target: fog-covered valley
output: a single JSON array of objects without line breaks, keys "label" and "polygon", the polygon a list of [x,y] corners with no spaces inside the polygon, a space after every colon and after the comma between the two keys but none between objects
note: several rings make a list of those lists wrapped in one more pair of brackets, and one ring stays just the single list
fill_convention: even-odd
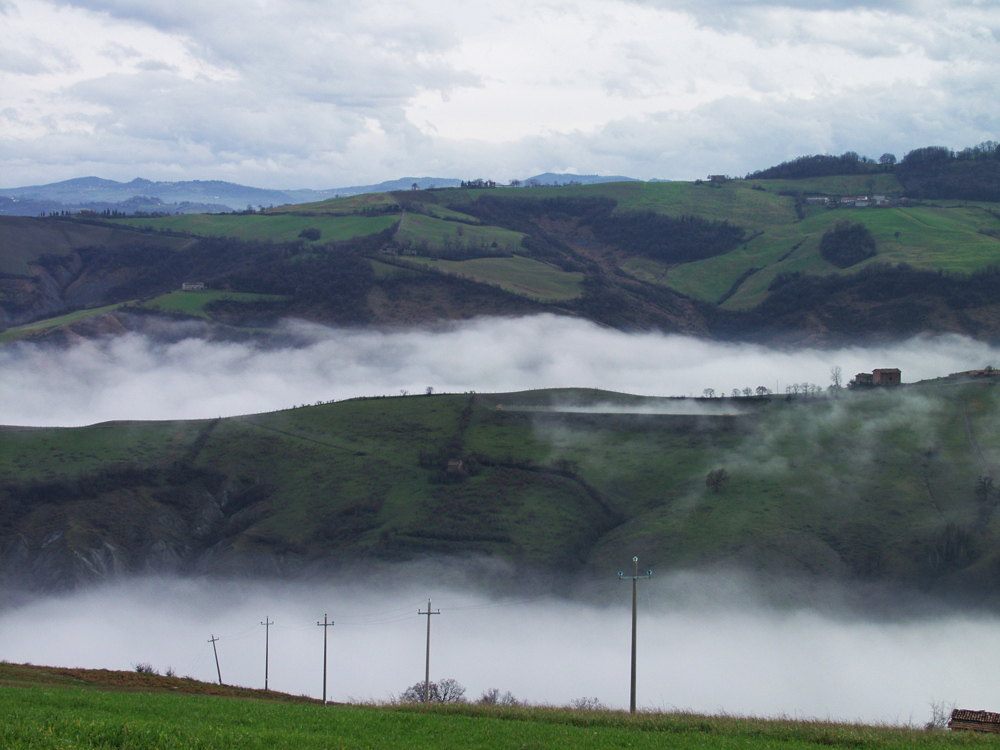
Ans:
[{"label": "fog-covered valley", "polygon": [[[207,681],[217,680],[210,636],[215,638],[224,683],[259,688],[264,686],[265,619],[269,618],[269,688],[319,698],[322,686],[323,615],[336,623],[329,631],[328,698],[335,701],[386,701],[423,678],[427,618],[416,614],[429,603],[442,613],[431,622],[431,679],[456,678],[472,701],[494,686],[524,701],[561,705],[586,696],[614,708],[628,707],[631,588],[611,571],[598,601],[525,595],[494,598],[457,583],[461,577],[424,569],[409,576],[403,569],[374,581],[358,575],[324,583],[223,582],[206,580],[138,579],[30,602],[0,613],[0,652],[7,661],[128,670],[138,663]],[[899,616],[850,609],[832,589],[826,604],[805,608],[769,603],[737,576],[672,575],[654,578],[640,583],[638,634],[638,700],[639,708],[923,725],[930,717],[932,701],[975,707],[995,705],[1000,699],[990,665],[1000,658],[997,616],[951,614],[926,606]],[[975,644],[977,659],[966,658],[970,644]],[[430,573],[423,584],[412,579]]]},{"label": "fog-covered valley", "polygon": [[[269,687],[319,697],[322,684],[322,617],[330,616],[329,696],[334,700],[388,700],[422,678],[426,619],[416,613],[433,602],[431,679],[454,678],[466,687],[469,700],[494,687],[529,702],[559,704],[590,696],[615,709],[628,706],[629,588],[608,568],[606,581],[535,568],[523,587],[516,577],[489,587],[455,559],[440,565],[358,566],[320,579],[226,577],[115,577],[61,594],[13,593],[0,605],[0,660],[126,670],[140,663],[209,681],[216,679],[211,637],[216,636],[223,681],[230,684],[263,687],[265,618],[270,618]],[[887,347],[780,350],[654,334],[626,334],[572,319],[544,316],[530,319],[487,319],[432,330],[374,331],[287,324],[299,344],[281,350],[189,339],[167,344],[132,335],[61,349],[24,344],[0,348],[0,424],[71,427],[109,420],[192,419],[261,412],[352,397],[447,392],[487,392],[573,386],[650,395],[700,396],[707,387],[719,394],[760,385],[782,393],[788,383],[828,385],[832,366],[845,374],[897,366],[909,382],[998,363],[995,347],[954,336],[904,341]],[[984,708],[1000,702],[989,667],[1000,655],[996,613],[943,605],[910,589],[804,577],[793,585],[774,578],[746,576],[735,567],[696,574],[657,568],[651,581],[639,582],[639,707],[923,725],[933,700]],[[849,437],[854,445],[880,441],[882,433],[936,413],[915,396],[909,409],[892,411],[892,422]],[[731,469],[759,475],[769,471],[767,440],[750,449],[738,442],[724,457]],[[555,405],[549,412],[677,415],[702,412],[668,405],[656,409]],[[533,433],[560,446],[567,439],[563,427],[542,420]],[[625,565],[635,551],[623,543],[617,565]],[[566,577],[565,586],[538,584],[548,577]],[[730,414],[719,399],[706,414]],[[684,495],[694,508],[704,487]],[[804,432],[790,420],[786,437]],[[830,407],[827,419],[841,418],[841,409]],[[486,578],[504,580],[502,568]]]},{"label": "fog-covered valley", "polygon": [[298,323],[286,324],[299,345],[285,348],[259,348],[249,344],[209,342],[194,337],[164,344],[135,334],[84,343],[68,348],[22,344],[0,348],[0,425],[72,426],[112,420],[209,418],[267,411],[351,397],[424,393],[428,387],[438,392],[487,392],[558,387],[588,387],[646,395],[699,397],[707,387],[720,396],[740,388],[764,386],[781,394],[790,383],[828,386],[831,367],[840,366],[846,378],[877,367],[898,367],[906,383],[997,363],[997,349],[985,343],[953,335],[902,341],[892,345],[862,346],[839,349],[775,349],[757,345],[716,343],[688,337],[650,333],[624,333],[581,320],[545,315],[525,318],[479,320],[431,329],[396,330],[336,329]]}]

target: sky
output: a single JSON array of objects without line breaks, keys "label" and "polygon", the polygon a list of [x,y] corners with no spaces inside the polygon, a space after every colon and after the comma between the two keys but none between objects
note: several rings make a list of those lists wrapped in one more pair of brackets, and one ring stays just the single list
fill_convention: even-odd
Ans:
[{"label": "sky", "polygon": [[857,373],[880,367],[898,367],[906,384],[988,366],[1000,367],[1000,350],[993,345],[954,335],[918,338],[887,344],[829,349],[777,349],[758,345],[722,343],[659,333],[626,333],[569,317],[545,315],[508,319],[485,318],[431,329],[382,330],[329,328],[305,323],[286,322],[286,332],[299,342],[294,347],[270,348],[189,338],[166,344],[134,333],[62,348],[26,343],[0,347],[0,395],[0,425],[77,426],[118,419],[193,419],[256,413],[361,396],[420,395],[427,391],[494,393],[540,388],[585,387],[652,396],[701,396],[707,387],[721,397],[736,389],[764,387],[783,394],[791,383],[829,386],[832,367],[841,367],[845,383]]},{"label": "sky", "polygon": [[328,3],[300,0],[0,0],[0,187],[17,187],[91,175],[118,180],[218,179],[270,188],[333,188],[411,176],[513,179],[548,171],[689,180],[713,173],[739,175],[805,154],[853,151],[873,158],[929,145],[960,148],[998,137],[1000,117],[1000,4],[995,0],[504,0],[389,0]]}]

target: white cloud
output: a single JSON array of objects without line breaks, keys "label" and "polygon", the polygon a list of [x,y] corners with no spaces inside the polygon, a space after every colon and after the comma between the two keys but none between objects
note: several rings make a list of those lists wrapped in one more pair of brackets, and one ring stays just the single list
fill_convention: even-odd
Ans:
[{"label": "white cloud", "polygon": [[132,335],[63,349],[21,344],[0,349],[0,378],[6,398],[0,400],[0,424],[73,426],[115,419],[162,419],[207,418],[259,412],[358,396],[417,394],[430,386],[441,392],[503,392],[546,387],[589,387],[647,395],[675,396],[700,395],[706,386],[726,394],[733,388],[766,386],[781,392],[790,381],[828,385],[831,366],[840,365],[847,376],[877,367],[898,366],[908,382],[999,363],[996,348],[957,336],[913,340],[875,348],[775,350],[760,346],[725,344],[659,333],[626,334],[583,321],[549,315],[514,319],[482,319],[441,330],[368,331],[293,324],[292,329],[303,343],[296,348],[260,349],[244,344],[220,344],[193,338],[169,345]]},{"label": "white cloud", "polygon": [[[6,185],[38,183],[95,172],[112,178],[219,178],[275,187],[331,187],[419,174],[512,178],[572,166],[580,171],[681,178],[734,170],[730,165],[766,166],[777,142],[798,154],[851,149],[877,155],[937,143],[958,147],[995,137],[1000,117],[989,104],[997,99],[1000,19],[987,3],[947,2],[671,2],[628,0],[534,3],[523,0],[367,2],[318,6],[305,0],[210,3],[120,0],[14,0],[8,7],[3,58],[5,102],[0,148]],[[768,123],[776,123],[785,137],[774,137]]]}]

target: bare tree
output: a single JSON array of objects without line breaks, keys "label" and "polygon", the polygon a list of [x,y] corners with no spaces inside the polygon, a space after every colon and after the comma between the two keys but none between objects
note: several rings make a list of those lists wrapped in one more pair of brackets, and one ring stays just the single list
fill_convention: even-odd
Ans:
[{"label": "bare tree", "polygon": [[984,502],[988,499],[989,495],[993,488],[993,479],[989,474],[978,476],[976,483],[976,489],[977,493],[980,497],[980,500]]},{"label": "bare tree", "polygon": [[723,468],[710,471],[706,476],[706,485],[713,493],[719,493],[729,478],[728,472]]},{"label": "bare tree", "polygon": [[830,375],[831,385],[834,389],[838,389],[842,388],[842,368],[839,366],[833,366],[830,371]]},{"label": "bare tree", "polygon": [[769,396],[772,392],[768,387],[760,385],[756,389],[756,395],[759,397]]},{"label": "bare tree", "polygon": [[482,705],[490,705],[513,706],[521,705],[520,703],[510,691],[506,691],[502,693],[496,688],[491,688],[484,691],[477,702]]},{"label": "bare tree", "polygon": [[[459,703],[464,702],[465,687],[452,678],[446,678],[436,682],[429,682],[426,686],[426,693],[430,703]],[[425,698],[425,682],[421,680],[408,688],[399,696],[399,701],[406,703],[423,703]]]},{"label": "bare tree", "polygon": [[569,703],[570,708],[577,710],[606,710],[607,706],[601,702],[597,697],[583,697],[572,699]]},{"label": "bare tree", "polygon": [[741,393],[739,389],[737,388],[733,388],[731,394],[733,398],[737,398],[740,397]]},{"label": "bare tree", "polygon": [[711,388],[705,388],[703,391],[703,398],[714,398],[715,394],[715,390]]},{"label": "bare tree", "polygon": [[745,397],[751,397],[753,394],[753,389],[749,387],[746,387],[742,389],[742,395]]}]

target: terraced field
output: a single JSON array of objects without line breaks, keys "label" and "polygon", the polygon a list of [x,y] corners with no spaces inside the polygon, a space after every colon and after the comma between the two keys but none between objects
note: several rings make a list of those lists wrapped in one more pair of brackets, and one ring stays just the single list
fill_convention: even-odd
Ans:
[{"label": "terraced field", "polygon": [[438,260],[419,257],[408,257],[405,262],[499,286],[506,290],[540,301],[563,301],[579,297],[582,292],[583,273],[563,271],[557,267],[518,255],[510,257],[476,259],[463,261]]}]

